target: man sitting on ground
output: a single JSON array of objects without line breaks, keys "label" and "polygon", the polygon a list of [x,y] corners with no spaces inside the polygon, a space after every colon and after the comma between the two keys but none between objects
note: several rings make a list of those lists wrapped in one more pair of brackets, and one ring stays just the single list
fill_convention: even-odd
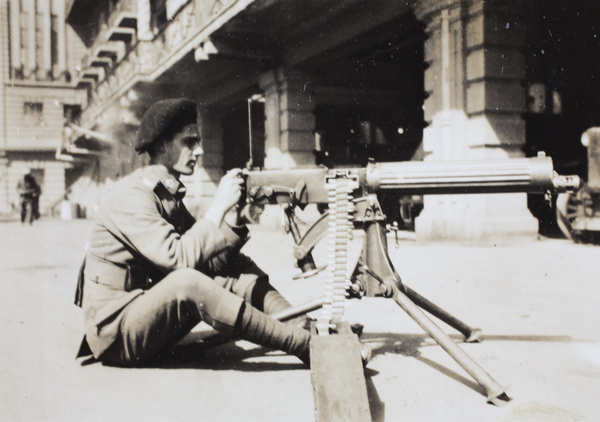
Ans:
[{"label": "man sitting on ground", "polygon": [[103,199],[98,213],[77,291],[76,302],[83,308],[85,325],[85,341],[94,357],[105,364],[121,366],[138,366],[163,355],[202,320],[225,334],[294,355],[308,364],[311,334],[301,326],[303,321],[283,323],[268,316],[290,307],[289,302],[269,283],[268,276],[249,258],[239,252],[248,237],[248,230],[241,220],[238,206],[243,180],[239,169],[229,171],[221,180],[212,203],[203,218],[196,220],[181,202],[186,190],[179,176],[193,174],[198,155],[202,154],[196,104],[189,99],[170,99],[154,103],[144,115],[135,149],[139,153],[148,153],[150,164],[121,179]]}]

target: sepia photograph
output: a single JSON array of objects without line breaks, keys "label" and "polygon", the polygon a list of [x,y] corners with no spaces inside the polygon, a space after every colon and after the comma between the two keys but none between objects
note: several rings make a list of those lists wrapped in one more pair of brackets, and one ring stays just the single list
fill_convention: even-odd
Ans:
[{"label": "sepia photograph", "polygon": [[10,422],[133,421],[282,422],[591,422],[600,421],[600,3],[594,0],[0,0],[0,420]]}]

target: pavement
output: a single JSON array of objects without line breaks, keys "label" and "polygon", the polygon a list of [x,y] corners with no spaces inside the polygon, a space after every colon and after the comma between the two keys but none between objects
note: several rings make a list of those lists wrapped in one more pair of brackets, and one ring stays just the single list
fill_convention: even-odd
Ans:
[{"label": "pavement", "polygon": [[[440,327],[504,388],[511,400],[500,407],[488,404],[483,391],[393,300],[378,298],[348,301],[345,314],[349,321],[364,323],[363,341],[371,345],[375,354],[365,371],[372,421],[600,421],[600,279],[600,247],[576,244],[558,238],[480,245],[449,242],[422,243],[402,236],[397,249],[391,237],[389,254],[404,283],[469,324],[483,329],[482,343],[462,343],[462,336],[441,322]],[[314,404],[310,370],[296,358],[244,342],[231,343],[212,349],[193,347],[208,329],[201,323],[185,341],[191,344],[179,358],[144,369],[111,368],[95,363],[84,365],[74,358],[83,330],[81,312],[73,303],[76,276],[92,226],[90,220],[43,219],[30,227],[13,221],[0,223],[0,421],[314,421]],[[305,280],[291,280],[295,273],[291,237],[270,226],[251,226],[252,238],[243,250],[271,275],[272,281],[294,305],[321,296],[324,274]],[[359,231],[352,242],[351,259],[359,253],[362,236]],[[316,264],[323,263],[327,245],[319,244],[315,249]]]}]

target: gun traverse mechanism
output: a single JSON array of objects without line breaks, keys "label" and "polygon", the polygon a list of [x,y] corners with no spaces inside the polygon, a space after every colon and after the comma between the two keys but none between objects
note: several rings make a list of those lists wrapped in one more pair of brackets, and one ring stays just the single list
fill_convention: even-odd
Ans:
[{"label": "gun traverse mechanism", "polygon": [[[376,163],[372,161],[365,167],[333,168],[315,167],[278,170],[245,170],[247,202],[251,204],[284,204],[289,226],[295,242],[294,255],[303,273],[313,274],[318,270],[310,253],[319,240],[329,233],[328,282],[325,296],[288,312],[283,319],[320,308],[326,311],[321,321],[317,320],[317,332],[322,335],[338,332],[343,325],[343,302],[346,296],[379,296],[391,298],[458,363],[484,388],[489,402],[500,404],[508,399],[503,388],[426,315],[423,310],[443,321],[463,334],[467,341],[479,341],[481,330],[472,328],[403,284],[387,253],[386,217],[377,199],[377,192],[404,194],[456,194],[534,192],[569,192],[578,190],[581,183],[577,176],[561,176],[554,172],[552,160],[542,155],[538,157],[498,160],[447,162],[398,162]],[[363,248],[355,268],[350,276],[344,274],[347,237],[356,225],[365,231]],[[327,205],[328,210],[302,235],[295,221],[294,207],[302,208],[309,204]]]}]

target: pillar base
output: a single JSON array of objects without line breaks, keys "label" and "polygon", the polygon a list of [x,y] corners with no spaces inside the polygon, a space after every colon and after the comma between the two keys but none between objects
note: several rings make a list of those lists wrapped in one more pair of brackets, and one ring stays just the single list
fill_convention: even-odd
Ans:
[{"label": "pillar base", "polygon": [[444,240],[450,240],[476,242],[491,242],[495,243],[516,240],[536,240],[538,236],[539,221],[532,216],[527,207],[527,197],[525,193],[516,194],[470,195],[429,195],[424,198],[424,210],[415,220],[415,229],[417,240],[421,241]]}]

